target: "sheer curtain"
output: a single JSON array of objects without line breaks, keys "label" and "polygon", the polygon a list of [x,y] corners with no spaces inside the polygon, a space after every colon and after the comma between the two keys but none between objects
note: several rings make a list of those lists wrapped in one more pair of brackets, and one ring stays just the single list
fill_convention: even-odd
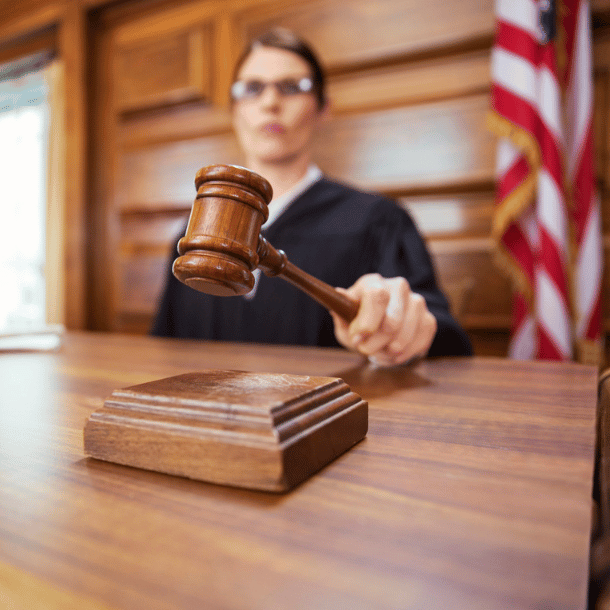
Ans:
[{"label": "sheer curtain", "polygon": [[47,159],[50,112],[48,101],[48,88],[44,71],[50,59],[48,52],[0,66],[0,293],[0,332],[18,332],[39,329],[46,324],[45,267],[47,194]]}]

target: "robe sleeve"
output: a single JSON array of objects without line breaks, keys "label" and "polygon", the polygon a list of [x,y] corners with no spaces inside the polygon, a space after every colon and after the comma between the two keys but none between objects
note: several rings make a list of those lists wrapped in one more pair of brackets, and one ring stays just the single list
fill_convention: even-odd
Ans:
[{"label": "robe sleeve", "polygon": [[[386,202],[394,207],[393,211],[386,210],[371,222],[371,239],[374,243],[371,251],[377,252],[372,270],[386,277],[404,276],[413,291],[423,296],[430,311],[436,318],[438,329],[428,354],[429,356],[472,355],[472,347],[468,336],[452,315],[448,301],[438,285],[432,260],[423,239],[409,214],[393,202]],[[384,208],[383,204],[377,208]]]}]

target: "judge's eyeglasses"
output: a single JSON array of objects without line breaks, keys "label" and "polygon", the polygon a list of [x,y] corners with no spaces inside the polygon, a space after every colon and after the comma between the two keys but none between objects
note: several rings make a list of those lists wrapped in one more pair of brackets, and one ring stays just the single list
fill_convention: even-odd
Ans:
[{"label": "judge's eyeglasses", "polygon": [[233,83],[231,90],[231,97],[233,101],[252,100],[260,97],[268,86],[273,86],[281,97],[288,97],[313,91],[313,82],[311,78],[307,77],[301,78],[288,78],[277,81],[267,82],[256,80],[239,80]]}]

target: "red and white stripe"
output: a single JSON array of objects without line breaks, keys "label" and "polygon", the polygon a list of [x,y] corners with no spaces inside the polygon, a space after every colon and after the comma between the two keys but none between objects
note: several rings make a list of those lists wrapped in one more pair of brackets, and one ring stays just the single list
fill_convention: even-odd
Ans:
[{"label": "red and white stripe", "polygon": [[[516,358],[570,359],[573,355],[574,331],[571,302],[578,313],[576,333],[580,336],[599,337],[601,258],[599,243],[599,209],[593,196],[592,165],[590,60],[588,29],[588,6],[582,1],[563,2],[562,14],[577,15],[571,21],[567,18],[565,38],[569,60],[566,73],[569,77],[567,119],[570,129],[564,128],[563,80],[558,70],[555,41],[540,44],[538,25],[539,6],[535,0],[496,0],[497,34],[492,56],[492,108],[501,121],[494,124],[501,137],[498,149],[497,172],[497,207],[494,230],[498,245],[517,287],[513,308],[514,324],[510,355]],[[577,227],[577,252],[574,276],[575,296],[571,300],[568,278],[570,266],[570,221]],[[574,187],[569,192],[573,200],[566,201],[564,166],[566,162]],[[591,186],[583,189],[583,179]],[[597,287],[592,289],[592,275]]]},{"label": "red and white stripe", "polygon": [[592,129],[593,111],[592,69],[589,8],[587,0],[569,2],[570,10],[565,20],[567,56],[566,77],[566,149],[567,181],[570,192],[570,211],[574,230],[576,254],[574,264],[574,302],[575,334],[578,342],[601,343],[601,301],[603,254],[601,236],[601,218],[599,198],[595,187],[593,133]]}]

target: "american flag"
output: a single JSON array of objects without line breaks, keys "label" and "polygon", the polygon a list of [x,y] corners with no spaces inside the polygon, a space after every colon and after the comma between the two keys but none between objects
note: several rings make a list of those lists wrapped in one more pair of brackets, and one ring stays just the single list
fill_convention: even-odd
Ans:
[{"label": "american flag", "polygon": [[601,293],[603,264],[599,202],[595,186],[592,122],[593,103],[589,6],[587,0],[496,0],[497,29],[491,64],[492,76],[490,127],[499,137],[497,160],[497,200],[492,231],[500,263],[512,278],[515,288],[513,307],[513,332],[509,353],[513,358],[570,359],[601,363]]}]

